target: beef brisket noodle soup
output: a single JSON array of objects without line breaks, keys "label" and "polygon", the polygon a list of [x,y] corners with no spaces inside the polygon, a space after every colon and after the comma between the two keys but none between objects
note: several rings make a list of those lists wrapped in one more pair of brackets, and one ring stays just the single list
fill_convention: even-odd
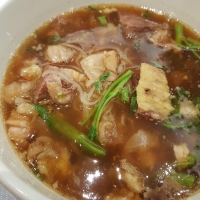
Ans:
[{"label": "beef brisket noodle soup", "polygon": [[199,191],[200,187],[199,169],[200,159],[200,111],[200,43],[199,36],[176,20],[170,19],[163,15],[159,15],[151,11],[129,6],[117,5],[101,5],[84,7],[75,11],[54,17],[31,34],[20,46],[11,59],[5,75],[2,90],[2,103],[4,119],[8,137],[12,145],[23,162],[37,178],[64,196],[79,199],[99,199],[103,200],[118,199],[144,200],[165,199],[184,199]]}]

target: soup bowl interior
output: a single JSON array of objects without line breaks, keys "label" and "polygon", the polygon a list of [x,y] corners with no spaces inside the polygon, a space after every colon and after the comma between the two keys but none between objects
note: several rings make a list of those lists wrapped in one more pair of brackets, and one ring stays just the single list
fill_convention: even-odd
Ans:
[{"label": "soup bowl interior", "polygon": [[[159,14],[167,13],[169,18],[177,18],[192,27],[195,31],[200,32],[200,21],[198,9],[200,6],[200,2],[197,1],[193,2],[186,0],[167,0],[169,1],[161,0],[139,0],[141,1],[133,0],[126,0],[122,1],[118,0],[89,0],[85,1],[81,0],[40,0],[40,2],[33,0],[23,0],[19,1],[15,0],[1,0],[0,5],[0,36],[1,40],[0,51],[0,76],[2,80],[9,59],[18,46],[27,36],[44,22],[56,15],[63,12],[70,11],[72,12],[76,8],[87,5],[103,3],[117,3],[132,4],[137,6],[151,9]],[[59,200],[64,198],[51,190],[32,175],[20,161],[14,152],[7,139],[3,123],[1,121],[0,128],[0,182],[5,187],[19,199],[33,200],[38,199],[50,199]],[[192,200],[200,199],[200,193],[190,198]]]}]

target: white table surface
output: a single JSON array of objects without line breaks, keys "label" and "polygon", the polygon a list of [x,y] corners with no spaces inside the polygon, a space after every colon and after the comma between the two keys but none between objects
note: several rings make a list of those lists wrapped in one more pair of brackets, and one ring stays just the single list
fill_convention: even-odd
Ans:
[{"label": "white table surface", "polygon": [[18,200],[10,193],[0,184],[0,200]]}]

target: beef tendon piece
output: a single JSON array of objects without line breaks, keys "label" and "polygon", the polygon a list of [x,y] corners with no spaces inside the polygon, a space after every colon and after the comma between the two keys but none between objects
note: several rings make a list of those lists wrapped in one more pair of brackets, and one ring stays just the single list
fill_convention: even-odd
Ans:
[{"label": "beef tendon piece", "polygon": [[171,104],[170,99],[170,94],[167,80],[165,74],[162,70],[145,63],[141,63],[140,74],[140,78],[138,86],[136,87],[138,108],[137,113],[145,117],[147,117],[154,120],[163,120],[167,118],[173,110],[174,109]]}]

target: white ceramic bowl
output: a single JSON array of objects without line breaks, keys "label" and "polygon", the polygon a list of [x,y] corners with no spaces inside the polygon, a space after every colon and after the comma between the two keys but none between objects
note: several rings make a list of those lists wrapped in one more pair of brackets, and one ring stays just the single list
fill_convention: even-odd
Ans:
[{"label": "white ceramic bowl", "polygon": [[[150,8],[158,12],[162,11],[169,14],[169,18],[174,17],[179,19],[192,27],[197,31],[200,32],[200,14],[199,10],[200,6],[200,1],[182,0],[127,0],[0,0],[0,75],[2,80],[9,58],[21,42],[35,29],[40,26],[43,22],[60,13],[67,11],[72,10],[81,6],[102,3],[123,3]],[[30,200],[48,200],[46,199],[60,200],[64,198],[54,192],[37,180],[22,164],[10,146],[5,134],[5,131],[1,122],[0,125],[0,183],[19,199]],[[190,200],[196,200],[200,199],[200,194],[198,194],[190,198]]]}]

